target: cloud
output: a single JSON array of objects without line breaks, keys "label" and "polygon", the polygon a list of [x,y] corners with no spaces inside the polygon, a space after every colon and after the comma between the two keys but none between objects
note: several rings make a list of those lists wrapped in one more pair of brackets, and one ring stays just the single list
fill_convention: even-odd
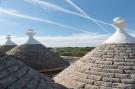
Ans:
[{"label": "cloud", "polygon": [[35,5],[39,5],[40,6],[44,9],[46,7],[47,7],[54,10],[66,13],[79,16],[83,17],[83,15],[77,12],[71,11],[62,7],[52,3],[46,2],[48,1],[36,0],[25,0],[25,1]]},{"label": "cloud", "polygon": [[[42,36],[34,37],[43,44],[48,47],[70,47],[68,46],[73,47],[81,47],[92,46],[96,46],[100,44],[107,38],[108,38],[109,35],[107,34],[91,33],[82,33],[78,34],[74,34],[69,36]],[[15,43],[20,44],[24,43],[27,39],[27,37],[19,37],[13,36],[12,39]],[[4,43],[6,39],[5,39],[3,35],[1,38],[0,36],[1,44],[3,44]]]},{"label": "cloud", "polygon": [[[52,3],[51,3],[44,0],[43,2],[42,0],[25,0],[27,2],[31,3],[32,4],[41,6],[44,9],[44,8],[46,9],[45,7],[51,8],[49,8],[54,10],[59,11],[64,13],[72,14],[73,15],[79,16],[85,18],[85,19],[88,19],[88,17],[86,15],[84,15],[84,13],[82,13],[84,11],[80,9],[77,6],[75,6],[75,4],[71,3],[71,1],[68,0],[64,0],[68,2],[70,4],[74,6],[77,7],[76,9],[78,10],[79,9],[79,12],[80,12],[80,10],[81,10],[81,13],[76,12],[66,9],[60,6]],[[100,21],[101,22],[101,21]]]},{"label": "cloud", "polygon": [[75,9],[79,11],[80,13],[69,10],[66,9],[58,5],[52,3],[46,2],[48,1],[36,0],[24,0],[26,1],[33,4],[38,5],[42,7],[44,10],[44,7],[47,7],[51,9],[59,11],[70,14],[78,16],[89,20],[93,22],[100,28],[105,32],[107,33],[111,33],[103,27],[100,23],[107,25],[112,26],[111,24],[105,22],[94,18],[90,16],[86,13],[84,12],[86,11],[84,11],[70,0],[65,0],[65,1],[75,8]]},{"label": "cloud", "polygon": [[100,23],[111,26],[113,25],[110,25],[110,24],[103,21],[98,20],[94,18],[87,14],[87,13],[74,3],[73,4],[72,0],[65,0],[65,1],[75,8],[77,10],[84,15],[84,17],[93,22],[100,28],[107,33],[110,33],[108,30],[103,27]]},{"label": "cloud", "polygon": [[85,16],[87,16],[87,14],[80,8],[70,0],[64,0],[67,2],[72,6],[75,8],[81,13]]},{"label": "cloud", "polygon": [[70,26],[56,22],[50,20],[37,17],[27,15],[23,14],[18,11],[13,9],[9,9],[1,7],[0,8],[0,14],[4,14],[13,16],[24,19],[29,20],[35,21],[43,23],[47,24],[45,23],[55,25],[62,27],[67,28],[80,32],[87,32],[87,31],[80,29]]},{"label": "cloud", "polygon": [[[44,45],[48,47],[93,47],[97,46],[101,44],[107,39],[111,36],[111,34],[107,34],[93,33],[82,33],[78,34],[74,34],[69,36],[35,36],[35,40],[36,39]],[[22,44],[26,42],[27,38],[27,37],[12,36],[13,43],[14,42],[18,44]],[[0,44],[4,44],[6,40],[5,36],[0,36]],[[135,37],[135,34],[133,33],[128,33],[131,35],[134,37]]]},{"label": "cloud", "polygon": [[[102,24],[107,25],[113,28],[114,26],[113,25],[100,20],[96,19],[89,15],[87,13],[74,3],[73,4],[72,0],[65,0],[65,1],[75,8],[77,9],[75,10],[77,10],[84,15],[83,17],[88,19],[88,20],[92,21],[100,28],[107,33],[110,33],[107,29],[102,26]],[[135,32],[135,31],[127,28],[128,31],[132,33],[133,32]]]},{"label": "cloud", "polygon": [[25,19],[30,20],[41,22],[55,25],[63,27],[67,27],[67,26],[56,22],[45,19],[40,18],[27,15],[23,14],[22,15],[19,11],[12,9],[8,9],[0,7],[0,14],[5,14],[9,15],[14,16]]},{"label": "cloud", "polygon": [[[107,25],[111,27],[113,27],[112,24],[106,22],[96,19],[89,15],[87,13],[74,3],[73,4],[72,0],[64,0],[76,9],[76,10],[80,12],[80,13],[69,10],[62,7],[58,5],[48,2],[44,0],[45,1],[41,0],[25,0],[25,1],[35,5],[39,5],[40,6],[44,9],[46,9],[46,7],[50,8],[51,9],[65,13],[66,13],[78,16],[89,20],[93,22],[100,28],[105,32],[107,33],[111,33],[103,26],[102,25],[102,24]],[[134,31],[130,29],[129,31],[132,32],[130,31],[134,32]],[[83,31],[82,29],[82,32],[86,32],[88,31]]]},{"label": "cloud", "polygon": [[72,0],[65,0],[65,1],[75,8],[77,10],[83,15],[83,17],[88,19],[92,21],[94,21],[107,25],[112,26],[112,25],[103,21],[96,19],[89,15],[87,13],[74,3],[73,4]]}]

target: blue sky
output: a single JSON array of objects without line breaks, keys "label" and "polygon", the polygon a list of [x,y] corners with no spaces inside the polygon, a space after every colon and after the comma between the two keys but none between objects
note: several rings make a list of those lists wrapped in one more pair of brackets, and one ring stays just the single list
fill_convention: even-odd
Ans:
[{"label": "blue sky", "polygon": [[[135,1],[133,0],[1,0],[0,7],[1,7],[0,12],[0,28],[1,26],[0,34],[1,36],[9,34],[14,36],[14,40],[16,40],[15,36],[16,37],[20,37],[20,38],[25,36],[24,34],[29,28],[33,29],[38,33],[37,36],[50,38],[46,40],[53,39],[53,41],[55,41],[55,45],[52,41],[53,45],[52,46],[56,45],[60,46],[61,42],[66,41],[70,41],[62,46],[94,46],[102,42],[107,37],[112,33],[116,30],[115,29],[108,25],[107,25],[100,23],[98,23],[106,29],[102,30],[99,26],[89,19],[88,18],[88,16],[94,18],[94,20],[96,19],[111,24],[113,23],[112,19],[116,17],[120,16],[126,19],[126,24],[127,22],[129,27],[134,33],[134,25],[135,21],[134,17],[135,15],[134,11],[135,5]],[[72,38],[73,38],[76,37],[76,39],[74,39],[75,44],[72,44]],[[79,39],[80,35],[85,38],[84,39],[80,38]],[[40,42],[44,44],[45,39]],[[89,41],[93,40],[94,41],[90,43]],[[131,31],[128,30],[128,32],[132,32]],[[100,38],[103,36],[103,39]],[[66,39],[70,39],[71,40],[66,40]],[[57,40],[60,42],[56,42]],[[77,6],[77,8],[74,7]],[[78,10],[81,9],[81,11]],[[87,16],[85,14],[89,15]],[[90,38],[92,39],[87,39]],[[82,43],[80,42],[83,41]]]}]

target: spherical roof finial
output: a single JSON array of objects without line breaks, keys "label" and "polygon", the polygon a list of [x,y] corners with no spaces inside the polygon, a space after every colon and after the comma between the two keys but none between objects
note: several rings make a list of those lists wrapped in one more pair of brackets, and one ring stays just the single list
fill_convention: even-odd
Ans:
[{"label": "spherical roof finial", "polygon": [[29,37],[33,37],[35,33],[32,29],[28,29],[27,33],[26,33]]},{"label": "spherical roof finial", "polygon": [[125,19],[121,17],[117,17],[112,20],[116,23],[124,23],[125,21]]},{"label": "spherical roof finial", "polygon": [[113,19],[114,23],[113,25],[118,28],[121,29],[127,27],[127,24],[125,24],[125,19],[121,17],[117,17]]},{"label": "spherical roof finial", "polygon": [[9,40],[11,39],[11,36],[10,35],[6,35],[6,39]]}]

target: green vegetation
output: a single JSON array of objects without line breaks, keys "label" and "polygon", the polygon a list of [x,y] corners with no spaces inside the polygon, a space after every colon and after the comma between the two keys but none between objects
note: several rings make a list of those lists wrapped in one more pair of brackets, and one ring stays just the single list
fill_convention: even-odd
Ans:
[{"label": "green vegetation", "polygon": [[58,55],[63,56],[70,56],[81,57],[85,55],[87,53],[93,49],[95,48],[93,47],[65,47],[61,48],[55,48],[55,51]]}]

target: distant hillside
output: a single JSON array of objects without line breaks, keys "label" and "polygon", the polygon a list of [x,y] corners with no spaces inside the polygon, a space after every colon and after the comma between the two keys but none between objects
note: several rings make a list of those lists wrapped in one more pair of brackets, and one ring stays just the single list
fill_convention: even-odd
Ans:
[{"label": "distant hillside", "polygon": [[58,54],[58,55],[63,56],[68,56],[81,57],[83,56],[90,51],[96,47],[64,47],[62,48],[53,48],[52,50]]}]

